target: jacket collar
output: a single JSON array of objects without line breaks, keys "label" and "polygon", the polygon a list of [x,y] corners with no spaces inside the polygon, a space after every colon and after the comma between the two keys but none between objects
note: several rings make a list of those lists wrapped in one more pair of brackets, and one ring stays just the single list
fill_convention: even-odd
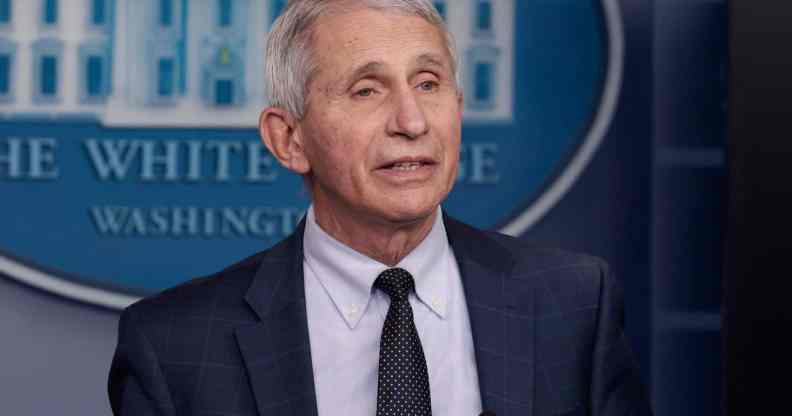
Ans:
[{"label": "jacket collar", "polygon": [[315,416],[317,412],[305,301],[302,264],[302,239],[304,228],[304,219],[291,236],[266,252],[245,296],[245,300],[261,321],[256,324],[237,328],[235,334],[247,372],[258,410],[260,415],[283,414]]},{"label": "jacket collar", "polygon": [[304,217],[293,233],[286,239],[276,245],[266,252],[245,296],[246,301],[260,319],[265,319],[279,313],[289,306],[296,302],[304,301],[305,297],[303,281],[303,239],[305,224]]}]

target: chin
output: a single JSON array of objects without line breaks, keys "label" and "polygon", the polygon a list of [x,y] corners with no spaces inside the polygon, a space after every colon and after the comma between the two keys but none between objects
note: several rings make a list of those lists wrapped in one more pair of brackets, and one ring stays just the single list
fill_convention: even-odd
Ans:
[{"label": "chin", "polygon": [[431,202],[427,202],[411,201],[403,199],[396,204],[390,206],[381,211],[384,215],[383,216],[387,221],[397,223],[408,223],[419,222],[428,218],[436,211],[439,205],[439,201]]}]

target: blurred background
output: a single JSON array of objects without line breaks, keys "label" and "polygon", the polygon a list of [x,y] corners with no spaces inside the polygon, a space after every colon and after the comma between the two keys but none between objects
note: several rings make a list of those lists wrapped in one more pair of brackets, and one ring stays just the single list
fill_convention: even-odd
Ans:
[{"label": "blurred background", "polygon": [[[211,272],[274,243],[292,231],[308,203],[297,178],[280,169],[259,143],[254,124],[265,103],[261,79],[262,47],[269,26],[286,2],[267,0],[0,0],[0,335],[0,408],[8,415],[109,415],[105,380],[115,344],[118,310],[138,297]],[[444,209],[483,228],[499,229],[533,242],[605,257],[626,288],[626,328],[658,415],[718,415],[723,409],[721,300],[728,200],[727,115],[729,78],[729,12],[726,0],[452,0],[434,2],[457,38],[466,95],[461,176]]]}]

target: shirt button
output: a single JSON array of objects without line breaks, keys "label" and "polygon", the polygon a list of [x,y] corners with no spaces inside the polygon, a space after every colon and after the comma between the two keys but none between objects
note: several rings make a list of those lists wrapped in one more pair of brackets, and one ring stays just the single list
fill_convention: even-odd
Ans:
[{"label": "shirt button", "polygon": [[346,316],[350,319],[352,319],[356,317],[358,313],[359,312],[357,307],[356,306],[352,306],[346,309]]}]

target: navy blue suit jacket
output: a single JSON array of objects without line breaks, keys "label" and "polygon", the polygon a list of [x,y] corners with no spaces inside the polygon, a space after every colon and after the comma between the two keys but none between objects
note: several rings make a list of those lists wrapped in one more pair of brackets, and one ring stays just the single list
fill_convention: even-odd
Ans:
[{"label": "navy blue suit jacket", "polygon": [[[301,225],[292,236],[272,248],[206,278],[197,279],[130,306],[121,315],[118,344],[109,377],[109,396],[115,415],[300,415],[317,415],[305,306]],[[483,408],[499,415],[650,415],[647,398],[622,328],[622,294],[603,261],[593,257],[533,248],[518,240],[497,233],[480,231],[446,217],[445,222],[449,240],[459,263],[472,329]]]}]

